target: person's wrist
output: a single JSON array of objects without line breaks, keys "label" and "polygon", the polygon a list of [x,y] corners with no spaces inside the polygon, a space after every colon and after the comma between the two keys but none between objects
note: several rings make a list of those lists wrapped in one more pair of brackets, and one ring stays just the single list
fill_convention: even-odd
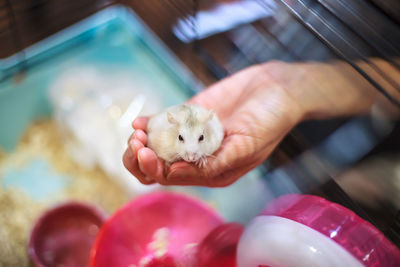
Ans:
[{"label": "person's wrist", "polygon": [[321,119],[339,116],[347,116],[361,113],[369,107],[373,98],[369,97],[370,92],[368,84],[351,72],[345,64],[339,62],[335,64],[334,62],[329,64],[318,62],[296,63],[274,62],[265,63],[265,68],[276,81],[286,90],[290,97],[296,103],[301,115],[301,121],[312,119]]},{"label": "person's wrist", "polygon": [[[300,83],[296,83],[291,75],[294,74],[295,68],[291,65],[284,62],[276,61],[271,61],[260,65],[261,70],[267,74],[270,80],[269,86],[276,94],[280,95],[279,98],[281,99],[279,108],[283,108],[283,112],[288,119],[294,126],[307,118],[312,109],[311,104],[305,96],[305,92],[302,88],[297,85]],[[296,75],[300,74],[296,71]]]}]

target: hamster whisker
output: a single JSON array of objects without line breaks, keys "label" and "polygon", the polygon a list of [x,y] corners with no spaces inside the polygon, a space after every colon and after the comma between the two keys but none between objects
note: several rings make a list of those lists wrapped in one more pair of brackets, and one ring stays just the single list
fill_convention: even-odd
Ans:
[{"label": "hamster whisker", "polygon": [[204,168],[206,166],[207,162],[207,158],[204,156],[202,156],[202,157],[198,159],[195,163],[197,167],[202,168]]}]

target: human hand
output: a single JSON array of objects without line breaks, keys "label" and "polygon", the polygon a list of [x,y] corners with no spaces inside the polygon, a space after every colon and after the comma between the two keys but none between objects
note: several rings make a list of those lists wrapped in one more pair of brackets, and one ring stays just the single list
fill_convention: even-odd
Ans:
[{"label": "human hand", "polygon": [[217,83],[192,98],[188,102],[202,106],[215,112],[223,125],[225,130],[225,137],[220,148],[213,156],[208,159],[207,164],[204,168],[198,168],[193,164],[182,161],[174,163],[168,168],[160,158],[150,149],[146,147],[147,139],[146,130],[148,118],[140,117],[133,122],[133,126],[136,130],[128,142],[128,148],[123,157],[124,166],[144,184],[159,183],[165,185],[200,185],[212,187],[219,187],[231,184],[263,161],[268,156],[284,137],[302,118],[302,111],[288,92],[271,78],[268,72],[268,66],[264,64],[248,68]]}]

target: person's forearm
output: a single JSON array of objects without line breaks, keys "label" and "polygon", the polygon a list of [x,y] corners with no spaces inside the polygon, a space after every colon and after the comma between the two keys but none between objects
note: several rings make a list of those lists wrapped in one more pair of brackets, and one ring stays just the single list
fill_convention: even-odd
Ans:
[{"label": "person's forearm", "polygon": [[[268,62],[262,66],[269,75],[281,85],[296,102],[303,112],[303,119],[318,119],[341,116],[350,116],[370,112],[372,105],[379,105],[393,113],[399,112],[398,108],[396,108],[365,79],[360,75],[349,65],[343,62],[327,63],[312,62],[300,63]],[[400,73],[396,73],[397,70],[381,60],[374,60],[374,62],[393,78],[395,76],[396,82],[400,83]],[[400,93],[387,86],[394,98],[400,101]],[[380,83],[386,82],[376,75],[372,77]]]}]

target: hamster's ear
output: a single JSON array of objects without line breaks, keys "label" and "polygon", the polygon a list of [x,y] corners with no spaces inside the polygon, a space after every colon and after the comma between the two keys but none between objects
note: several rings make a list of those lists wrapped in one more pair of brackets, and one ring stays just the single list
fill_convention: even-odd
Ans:
[{"label": "hamster's ear", "polygon": [[213,110],[209,110],[204,116],[202,120],[203,122],[204,123],[212,119],[214,115],[214,111]]},{"label": "hamster's ear", "polygon": [[167,112],[167,115],[168,121],[170,124],[174,124],[177,125],[178,123],[178,122],[173,116],[170,112]]}]

